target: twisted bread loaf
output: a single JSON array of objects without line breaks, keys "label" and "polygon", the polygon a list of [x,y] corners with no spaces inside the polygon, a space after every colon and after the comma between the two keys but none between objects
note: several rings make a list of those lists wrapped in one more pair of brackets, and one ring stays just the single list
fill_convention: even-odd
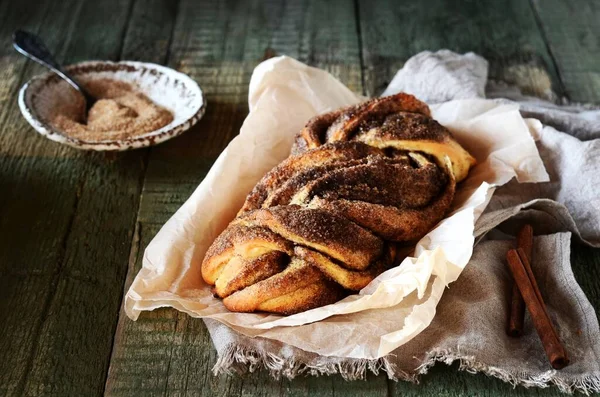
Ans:
[{"label": "twisted bread loaf", "polygon": [[452,137],[449,131],[432,119],[427,105],[406,94],[398,94],[342,109],[313,118],[296,138],[291,156],[265,175],[248,196],[239,214],[209,248],[202,265],[202,275],[229,310],[242,312],[263,311],[284,314],[291,314],[335,302],[349,293],[363,288],[379,274],[395,263],[397,244],[416,242],[442,219],[452,202],[456,183],[464,179],[475,160]]}]

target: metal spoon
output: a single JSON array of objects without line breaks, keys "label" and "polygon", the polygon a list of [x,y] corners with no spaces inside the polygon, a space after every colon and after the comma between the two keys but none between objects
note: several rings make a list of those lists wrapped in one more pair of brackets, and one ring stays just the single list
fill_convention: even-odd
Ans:
[{"label": "metal spoon", "polygon": [[13,33],[13,46],[17,51],[40,64],[45,66],[62,78],[83,95],[86,105],[86,114],[97,100],[84,88],[56,62],[53,56],[47,48],[39,36],[22,30],[18,30]]}]

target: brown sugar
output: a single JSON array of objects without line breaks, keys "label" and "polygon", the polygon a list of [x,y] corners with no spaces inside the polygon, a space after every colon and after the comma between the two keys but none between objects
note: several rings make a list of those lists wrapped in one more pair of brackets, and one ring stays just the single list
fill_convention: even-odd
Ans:
[{"label": "brown sugar", "polygon": [[61,110],[49,121],[54,127],[69,136],[86,141],[120,140],[139,136],[161,128],[169,124],[173,119],[172,113],[166,109],[156,104],[145,95],[135,90],[130,84],[120,81],[108,79],[100,79],[88,82],[84,85],[91,95],[98,99],[87,114],[87,122],[82,121],[83,117],[85,104],[83,98],[78,96],[74,103],[65,103]]}]

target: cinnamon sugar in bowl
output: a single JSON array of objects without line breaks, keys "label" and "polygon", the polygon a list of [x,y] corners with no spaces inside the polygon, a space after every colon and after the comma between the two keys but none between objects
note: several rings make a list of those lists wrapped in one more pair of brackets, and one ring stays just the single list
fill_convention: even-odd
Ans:
[{"label": "cinnamon sugar in bowl", "polygon": [[52,73],[36,76],[23,86],[19,94],[19,105],[23,115],[34,129],[49,139],[78,148],[92,150],[126,150],[157,144],[180,134],[187,130],[201,118],[205,109],[205,101],[199,85],[186,75],[169,68],[155,64],[127,61],[117,62],[92,61],[72,65],[66,68],[97,100],[85,117],[85,104],[82,96],[66,82]]}]

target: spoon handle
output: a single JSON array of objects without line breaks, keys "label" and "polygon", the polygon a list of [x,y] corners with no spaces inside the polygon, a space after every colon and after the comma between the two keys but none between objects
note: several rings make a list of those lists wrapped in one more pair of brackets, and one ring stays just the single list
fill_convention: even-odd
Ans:
[{"label": "spoon handle", "polygon": [[57,63],[52,54],[45,45],[39,36],[22,30],[18,30],[13,33],[13,46],[17,51],[31,59],[45,66],[61,77],[77,90],[83,94],[86,100],[88,108],[95,100],[75,79],[62,69],[62,67]]}]

